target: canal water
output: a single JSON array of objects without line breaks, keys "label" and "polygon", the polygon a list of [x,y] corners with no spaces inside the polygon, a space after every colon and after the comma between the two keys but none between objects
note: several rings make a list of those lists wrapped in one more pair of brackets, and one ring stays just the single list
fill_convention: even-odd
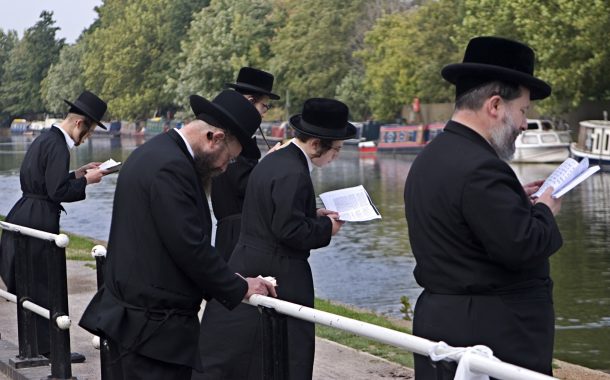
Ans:
[{"label": "canal water", "polygon": [[[363,184],[382,215],[382,219],[363,223],[346,223],[328,247],[314,251],[310,259],[313,271],[317,296],[353,305],[396,317],[402,317],[400,298],[406,295],[413,305],[421,290],[413,278],[412,271],[415,263],[409,242],[404,212],[403,188],[413,157],[400,155],[361,156],[354,148],[345,147],[338,159],[322,169],[315,169],[312,175],[316,193]],[[564,240],[564,246],[551,258],[557,329],[554,357],[593,368],[610,370],[610,173],[601,173],[594,176],[566,195],[558,221]],[[63,204],[68,213],[61,218],[61,229],[107,241],[110,226],[112,203],[117,174],[112,174],[105,177],[101,183],[88,187],[86,201]],[[24,155],[33,137],[23,136],[0,137],[0,214],[6,215],[21,193],[19,183],[19,168]],[[71,169],[92,161],[104,161],[109,158],[123,162],[131,151],[144,142],[144,138],[96,136],[72,152]],[[524,182],[545,178],[556,165],[513,165],[519,178]]]}]

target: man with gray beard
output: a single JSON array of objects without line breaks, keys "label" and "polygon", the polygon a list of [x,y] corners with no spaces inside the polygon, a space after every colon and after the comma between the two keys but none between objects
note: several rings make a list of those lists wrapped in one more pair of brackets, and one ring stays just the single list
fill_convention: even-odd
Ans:
[{"label": "man with gray beard", "polygon": [[[562,238],[554,217],[561,209],[561,200],[552,198],[552,188],[536,199],[529,198],[541,185],[541,181],[522,186],[507,162],[515,152],[515,138],[527,127],[526,114],[531,101],[548,97],[552,90],[547,83],[533,76],[534,50],[519,42],[495,37],[476,37],[468,43],[463,62],[443,67],[442,76],[456,86],[455,112],[442,133],[431,142],[416,158],[407,177],[404,195],[410,242],[416,260],[415,279],[424,289],[416,304],[413,329],[415,335],[454,346],[487,345],[500,360],[550,375],[554,335],[554,313],[552,301],[552,283],[549,273],[549,257],[562,246]],[[454,379],[456,363],[433,362],[425,356],[415,355],[415,379]]]}]

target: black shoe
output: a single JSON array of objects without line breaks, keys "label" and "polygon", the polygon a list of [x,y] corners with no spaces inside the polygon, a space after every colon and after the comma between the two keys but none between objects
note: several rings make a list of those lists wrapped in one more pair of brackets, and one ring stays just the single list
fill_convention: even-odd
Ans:
[{"label": "black shoe", "polygon": [[[80,353],[72,352],[70,355],[71,363],[83,363],[86,359],[86,357]],[[50,353],[45,353],[41,355],[45,356],[48,359],[50,359]]]},{"label": "black shoe", "polygon": [[75,352],[71,352],[70,357],[71,355],[71,363],[81,363],[85,362],[86,358],[85,356],[79,353]]}]

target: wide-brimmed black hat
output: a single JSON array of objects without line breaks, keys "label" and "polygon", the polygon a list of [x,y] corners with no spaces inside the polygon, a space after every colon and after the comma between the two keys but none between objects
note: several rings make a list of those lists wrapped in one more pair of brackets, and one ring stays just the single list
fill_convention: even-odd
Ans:
[{"label": "wide-brimmed black hat", "polygon": [[549,84],[533,76],[535,57],[534,51],[528,46],[520,42],[498,37],[484,36],[470,39],[462,63],[446,65],[441,71],[442,77],[456,86],[456,97],[469,90],[489,82],[497,80],[511,82],[524,86],[530,90],[530,99],[534,100],[547,98],[551,93],[551,88]]},{"label": "wide-brimmed black hat", "polygon": [[83,91],[73,103],[65,99],[63,101],[71,106],[68,112],[86,116],[94,121],[102,128],[106,130],[107,128],[100,122],[107,109],[107,104],[96,95],[88,91]]},{"label": "wide-brimmed black hat", "polygon": [[226,87],[230,87],[247,94],[261,94],[269,96],[270,99],[277,100],[281,98],[278,95],[271,92],[273,87],[274,77],[272,74],[261,70],[249,67],[242,67],[239,72],[237,78],[236,83],[226,83]]},{"label": "wide-brimmed black hat", "polygon": [[257,148],[256,141],[251,138],[261,123],[261,116],[257,110],[243,95],[231,90],[224,90],[215,97],[211,102],[198,95],[191,95],[189,98],[191,107],[197,118],[215,127],[227,130],[236,137],[242,146],[242,151],[250,151]]},{"label": "wide-brimmed black hat", "polygon": [[335,99],[317,98],[310,98],[305,101],[303,108],[302,113],[291,116],[289,120],[291,126],[298,131],[311,136],[323,139],[339,140],[343,140],[355,137],[357,130],[355,126],[348,122],[349,109],[345,104]]}]

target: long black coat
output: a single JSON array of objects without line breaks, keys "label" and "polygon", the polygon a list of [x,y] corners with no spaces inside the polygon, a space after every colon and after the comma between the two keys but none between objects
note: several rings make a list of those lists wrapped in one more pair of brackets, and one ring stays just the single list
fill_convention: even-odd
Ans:
[{"label": "long black coat", "polygon": [[215,248],[224,259],[228,262],[239,237],[241,224],[241,215],[248,181],[250,174],[258,162],[260,155],[260,150],[255,157],[247,157],[243,155],[238,156],[235,163],[229,165],[226,171],[212,180],[211,196],[211,201],[214,214],[217,220],[218,219],[215,240]]},{"label": "long black coat", "polygon": [[199,323],[196,315],[203,297],[215,297],[226,307],[232,308],[241,302],[247,290],[247,283],[230,270],[223,259],[210,246],[211,230],[211,216],[193,161],[182,138],[173,130],[155,137],[134,151],[122,167],[116,188],[105,272],[105,285],[94,297],[80,321],[80,325],[93,333],[108,337],[129,350],[160,361],[199,368],[200,364],[197,347]]},{"label": "long black coat", "polygon": [[[63,133],[55,126],[43,133],[33,141],[25,156],[20,169],[20,181],[23,194],[7,215],[6,221],[12,223],[52,233],[59,234],[59,222],[62,202],[73,202],[85,199],[86,178],[75,179],[74,173],[69,173],[70,153]],[[53,252],[48,242],[33,238],[27,238],[27,248],[34,264],[31,268],[35,282],[31,296],[34,302],[46,308],[49,308],[48,277],[48,256]],[[0,273],[10,293],[15,291],[15,248],[16,240],[13,233],[4,232],[0,244]],[[41,317],[37,321],[38,343],[39,353],[49,353],[49,321]]]},{"label": "long black coat", "polygon": [[[451,345],[464,346],[482,344],[489,346],[500,359],[541,372],[550,373],[553,344],[554,322],[548,258],[562,246],[562,238],[551,210],[542,203],[532,205],[512,169],[500,159],[485,139],[472,130],[451,120],[443,132],[421,152],[412,165],[405,184],[405,205],[410,241],[416,261],[414,273],[417,281],[425,290],[416,304],[414,324],[414,334],[435,340],[442,340]],[[416,374],[426,379],[427,362],[416,356]]]},{"label": "long black coat", "polygon": [[[232,269],[245,276],[274,276],[278,282],[277,292],[280,299],[312,307],[314,302],[314,292],[311,271],[308,261],[310,250],[328,245],[332,234],[332,225],[328,217],[317,217],[314,190],[305,156],[295,144],[290,145],[264,158],[253,171],[248,184],[243,211],[240,239],[229,262]],[[200,343],[204,368],[204,374],[195,374],[194,378],[217,379],[261,379],[262,346],[259,313],[253,306],[241,305],[228,314],[215,301],[207,305],[203,316]],[[288,317],[289,379],[310,379],[312,375],[315,339],[314,324]]]}]

